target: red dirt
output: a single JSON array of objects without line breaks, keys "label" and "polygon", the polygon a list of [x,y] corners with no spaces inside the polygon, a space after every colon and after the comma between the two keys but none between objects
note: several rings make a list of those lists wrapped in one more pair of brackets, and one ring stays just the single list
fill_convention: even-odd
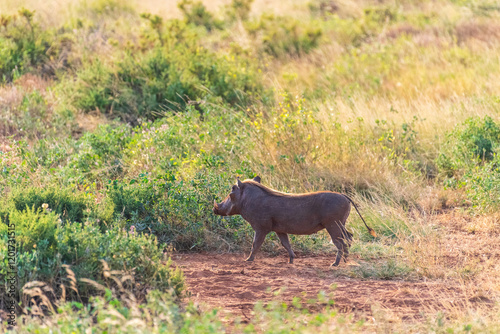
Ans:
[{"label": "red dirt", "polygon": [[[206,308],[221,307],[223,315],[233,318],[238,315],[242,320],[251,318],[254,305],[258,301],[268,302],[272,300],[280,300],[290,303],[294,297],[316,298],[319,291],[323,290],[328,293],[333,289],[332,296],[338,309],[343,312],[351,312],[368,315],[372,312],[372,304],[384,309],[389,309],[403,319],[413,319],[421,317],[422,313],[431,309],[440,309],[465,303],[466,300],[458,287],[450,287],[448,282],[444,282],[364,280],[338,276],[338,269],[330,267],[335,255],[310,256],[296,259],[293,265],[288,264],[285,256],[269,257],[262,253],[257,258],[255,262],[245,262],[244,254],[219,254],[203,253],[201,254],[175,254],[172,259],[183,270],[188,288],[191,293],[191,300]],[[272,293],[284,289],[278,296]],[[355,261],[343,265],[356,265]]]}]

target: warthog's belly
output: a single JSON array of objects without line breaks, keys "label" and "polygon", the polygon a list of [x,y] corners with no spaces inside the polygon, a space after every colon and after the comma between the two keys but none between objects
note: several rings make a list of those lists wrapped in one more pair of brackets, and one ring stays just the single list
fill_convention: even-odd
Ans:
[{"label": "warthog's belly", "polygon": [[282,233],[300,235],[308,235],[316,233],[321,230],[325,228],[320,222],[309,222],[299,223],[295,222],[291,223],[292,222],[288,222],[277,223],[273,222],[272,231],[278,233]]}]

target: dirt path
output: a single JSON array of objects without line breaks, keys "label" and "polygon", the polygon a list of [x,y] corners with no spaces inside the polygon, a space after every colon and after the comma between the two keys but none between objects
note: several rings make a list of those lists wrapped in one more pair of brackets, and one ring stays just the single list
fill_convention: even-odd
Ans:
[{"label": "dirt path", "polygon": [[[389,309],[403,319],[418,318],[429,308],[442,308],[466,301],[458,287],[451,287],[443,282],[413,282],[352,279],[338,276],[335,268],[331,268],[332,256],[319,256],[298,258],[293,265],[288,264],[285,256],[269,257],[262,254],[253,263],[245,262],[244,254],[219,254],[204,253],[200,254],[175,254],[172,259],[184,272],[188,288],[192,295],[190,299],[206,307],[221,307],[223,314],[232,318],[238,316],[244,320],[251,317],[253,308],[257,301],[269,301],[277,299],[290,303],[294,297],[316,298],[320,289],[328,293],[336,286],[332,291],[336,307],[344,312],[371,314],[373,304],[384,309]],[[272,293],[284,289],[277,297]]]}]

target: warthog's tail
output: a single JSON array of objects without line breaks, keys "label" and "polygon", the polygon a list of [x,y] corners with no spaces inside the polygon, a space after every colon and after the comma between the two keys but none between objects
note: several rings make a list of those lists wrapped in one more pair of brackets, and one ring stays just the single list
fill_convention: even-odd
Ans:
[{"label": "warthog's tail", "polygon": [[353,200],[349,197],[347,195],[343,194],[352,204],[356,210],[358,214],[362,220],[369,232],[373,237],[377,237],[377,235],[375,231],[367,225],[365,221],[361,215],[356,205]]}]

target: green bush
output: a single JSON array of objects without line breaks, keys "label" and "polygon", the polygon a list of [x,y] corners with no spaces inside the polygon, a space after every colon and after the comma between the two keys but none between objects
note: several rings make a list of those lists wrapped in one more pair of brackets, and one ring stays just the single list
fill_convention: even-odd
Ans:
[{"label": "green bush", "polygon": [[84,277],[103,282],[101,275],[102,271],[101,259],[106,261],[111,270],[122,270],[136,275],[137,283],[142,284],[145,288],[172,289],[180,296],[183,289],[183,281],[181,271],[170,269],[171,263],[162,255],[163,248],[158,246],[156,237],[150,235],[137,233],[133,229],[128,231],[116,226],[102,233],[98,225],[89,223],[83,226],[76,224],[67,225],[57,233],[58,249],[62,264],[70,264],[77,277]]},{"label": "green bush", "polygon": [[[128,274],[136,274],[137,282],[146,288],[173,289],[177,295],[181,294],[183,287],[183,280],[180,271],[171,269],[171,263],[165,259],[155,237],[137,233],[133,230],[128,232],[118,227],[111,228],[103,233],[97,225],[88,221],[84,224],[62,223],[56,213],[38,209],[29,209],[22,211],[14,210],[10,212],[8,219],[0,221],[0,254],[4,260],[0,270],[0,274],[6,274],[7,266],[7,222],[15,226],[17,254],[18,282],[20,287],[30,281],[36,280],[46,282],[55,289],[60,284],[65,271],[62,265],[70,265],[77,278],[86,278],[94,280],[100,283],[105,283],[105,279],[102,275],[103,269],[101,260],[105,260],[111,270],[120,270]],[[79,297],[84,297],[93,291],[91,287],[82,286]]]},{"label": "green bush", "polygon": [[147,174],[140,174],[137,179],[132,179],[128,184],[115,180],[107,185],[106,198],[113,208],[114,213],[116,217],[121,217],[134,224],[137,230],[142,231],[157,217],[158,210],[162,210],[158,205],[162,197],[162,193],[163,187],[154,180],[149,180]]},{"label": "green bush", "polygon": [[9,81],[30,69],[30,68],[46,61],[44,41],[38,38],[39,30],[33,21],[34,12],[24,9],[19,10],[19,16],[1,16],[0,41],[0,74],[3,81]]},{"label": "green bush", "polygon": [[218,55],[200,46],[179,43],[171,47],[157,47],[142,54],[130,54],[114,66],[104,64],[98,61],[78,72],[76,81],[67,94],[75,107],[86,112],[97,110],[118,116],[126,121],[133,121],[140,117],[153,119],[163,115],[166,110],[183,110],[190,101],[205,100],[210,102],[244,106],[260,97],[265,101],[270,97],[257,73],[256,65],[252,60],[239,57]]},{"label": "green bush", "polygon": [[[46,75],[51,75],[55,74],[55,69],[50,60],[58,59],[71,45],[71,39],[66,36],[63,29],[56,35],[53,31],[47,30],[43,30],[38,23],[34,20],[35,12],[21,7],[17,15],[7,16],[3,14],[0,18],[0,80],[4,82],[9,82],[25,73],[36,70]],[[61,62],[62,66],[67,66],[67,58],[63,58]]]},{"label": "green bush", "polygon": [[[8,244],[7,223],[14,227],[16,246],[16,260],[18,284],[18,288],[23,286],[26,283],[33,280],[44,279],[48,281],[58,276],[53,270],[57,261],[55,255],[57,252],[57,243],[56,238],[57,228],[59,224],[57,214],[49,212],[45,212],[40,209],[33,209],[29,208],[22,212],[14,210],[6,217],[0,217],[0,255],[2,264],[0,267],[0,275],[4,278],[8,271]],[[4,281],[0,289],[1,294],[7,287]]]},{"label": "green bush", "polygon": [[[80,109],[87,112],[96,110],[103,111],[107,111],[113,105],[112,94],[112,75],[111,70],[100,61],[96,59],[90,66],[84,67],[77,73],[77,80],[71,92],[70,91],[72,101],[76,108]],[[64,87],[67,83],[63,83]]]},{"label": "green bush", "polygon": [[10,197],[15,209],[20,212],[28,209],[41,210],[46,203],[48,211],[58,215],[64,222],[83,222],[87,214],[86,211],[89,201],[83,193],[73,191],[69,189],[62,189],[55,186],[49,186],[44,189],[36,188],[18,188],[14,189]]},{"label": "green bush", "polygon": [[453,187],[465,189],[468,199],[471,201],[474,208],[487,212],[493,212],[497,211],[500,204],[500,160],[496,154],[493,160],[481,166],[477,166],[466,171],[466,173],[459,179],[455,182],[449,182],[446,184],[451,184]]},{"label": "green bush", "polygon": [[90,181],[107,177],[115,177],[121,174],[123,170],[122,158],[123,150],[131,139],[130,135],[131,131],[130,127],[126,125],[117,126],[105,125],[101,125],[93,132],[86,132],[77,142],[75,146],[75,152],[70,158],[65,170],[65,175],[69,178],[76,178],[73,181],[83,182],[83,179]]},{"label": "green bush", "polygon": [[449,177],[462,174],[466,170],[474,166],[482,165],[484,162],[493,160],[500,144],[500,127],[490,116],[485,116],[483,119],[479,118],[469,118],[462,124],[457,126],[448,136],[441,153],[437,160],[438,165],[442,171]]},{"label": "green bush", "polygon": [[299,56],[303,54],[308,53],[318,46],[322,33],[321,25],[317,22],[313,20],[306,23],[302,21],[288,17],[277,16],[265,14],[257,21],[248,22],[245,26],[250,35],[261,40],[263,51],[275,57],[292,56]]},{"label": "green bush", "polygon": [[474,207],[479,207],[483,210],[488,211],[495,210],[500,203],[500,174],[498,152],[500,145],[500,126],[491,117],[487,116],[483,118],[469,118],[462,124],[457,126],[448,136],[441,153],[437,159],[437,163],[441,173],[445,176],[444,181],[445,186],[458,189],[463,189]]},{"label": "green bush", "polygon": [[231,22],[237,20],[246,21],[249,17],[251,11],[251,7],[254,0],[232,0],[230,4],[226,5],[226,15],[227,19]]},{"label": "green bush", "polygon": [[[243,240],[250,241],[253,233],[249,225],[240,217],[224,218],[212,214],[213,200],[225,196],[230,182],[227,173],[214,170],[200,170],[192,180],[176,179],[174,175],[169,173],[153,178],[143,173],[128,183],[115,181],[110,183],[106,194],[106,202],[113,207],[115,217],[119,219],[125,219],[128,229],[144,233],[149,232],[155,234],[160,242],[170,244],[177,250],[210,249],[217,249],[221,247],[239,248]],[[225,240],[225,244],[213,243],[214,239]]]},{"label": "green bush", "polygon": [[[187,166],[198,168],[203,166],[214,167],[227,165],[233,160],[240,161],[241,157],[246,157],[251,137],[249,133],[250,129],[247,122],[242,122],[245,118],[245,112],[233,110],[228,113],[226,108],[205,104],[196,106],[192,105],[188,106],[182,114],[178,114],[173,117],[164,118],[153,123],[148,122],[137,128],[134,135],[124,152],[124,161],[133,165],[135,161],[139,161],[146,158],[148,167],[153,174],[160,175],[180,171]],[[137,174],[143,171],[139,169]]]},{"label": "green bush", "polygon": [[214,18],[212,14],[209,12],[201,1],[186,0],[182,0],[178,3],[178,7],[182,12],[187,23],[192,24],[198,26],[203,26],[209,31],[215,28],[219,29],[223,27],[222,26],[223,22],[218,20]]}]

